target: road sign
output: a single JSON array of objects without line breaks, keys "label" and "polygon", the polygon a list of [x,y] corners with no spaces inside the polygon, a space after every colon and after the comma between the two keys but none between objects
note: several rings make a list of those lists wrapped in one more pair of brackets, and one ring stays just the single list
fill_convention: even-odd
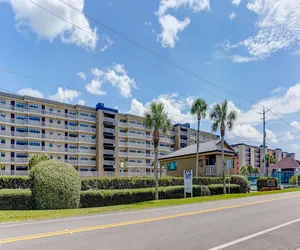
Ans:
[{"label": "road sign", "polygon": [[184,170],[184,196],[186,199],[186,193],[190,193],[191,195],[192,198],[193,196],[193,190],[192,186],[193,178],[192,170],[188,171],[190,170]]}]

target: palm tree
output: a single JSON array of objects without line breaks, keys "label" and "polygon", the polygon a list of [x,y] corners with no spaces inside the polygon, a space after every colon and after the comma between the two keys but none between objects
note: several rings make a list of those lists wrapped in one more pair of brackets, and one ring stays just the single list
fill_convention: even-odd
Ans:
[{"label": "palm tree", "polygon": [[190,112],[194,115],[197,115],[198,124],[197,131],[197,143],[196,160],[196,177],[198,177],[199,167],[199,135],[201,119],[206,117],[207,107],[207,105],[204,99],[198,98],[198,100],[197,98],[193,104],[192,104]]},{"label": "palm tree", "polygon": [[253,174],[255,175],[259,175],[260,171],[259,172],[259,168],[255,167],[254,169],[253,167]]},{"label": "palm tree", "polygon": [[155,199],[158,200],[158,149],[160,134],[160,130],[164,133],[166,133],[171,127],[171,122],[168,117],[168,115],[164,110],[164,106],[162,103],[158,103],[152,102],[150,105],[150,111],[144,113],[144,122],[147,129],[149,129],[153,130],[153,141],[155,157],[154,171],[155,181]]},{"label": "palm tree", "polygon": [[[271,154],[266,154],[266,165],[267,177],[268,175],[268,168],[271,164],[275,164],[276,162],[276,161],[273,155]],[[264,158],[262,158],[262,163],[264,163]]]},{"label": "palm tree", "polygon": [[222,146],[222,165],[223,185],[223,190],[224,194],[226,193],[225,178],[225,173],[224,152],[224,138],[227,127],[230,130],[228,131],[232,130],[234,121],[236,120],[237,115],[235,111],[233,110],[229,112],[228,109],[228,104],[227,99],[220,104],[215,104],[210,114],[210,118],[214,121],[213,122],[211,126],[213,132],[217,132],[218,129],[220,129],[221,138]]},{"label": "palm tree", "polygon": [[248,176],[249,172],[248,173],[248,168],[246,166],[242,166],[239,170],[239,174],[243,175],[244,176]]},{"label": "palm tree", "polygon": [[247,168],[249,174],[252,174],[254,170],[253,166],[251,165],[250,164]]}]

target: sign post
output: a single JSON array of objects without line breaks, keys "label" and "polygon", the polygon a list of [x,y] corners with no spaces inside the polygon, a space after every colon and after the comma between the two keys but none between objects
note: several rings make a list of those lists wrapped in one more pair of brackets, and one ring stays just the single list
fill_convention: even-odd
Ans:
[{"label": "sign post", "polygon": [[190,193],[191,195],[192,198],[193,196],[193,188],[192,184],[193,180],[193,175],[192,170],[188,171],[190,170],[184,170],[184,198],[186,198],[186,193]]},{"label": "sign post", "polygon": [[227,160],[227,164],[228,176],[228,184],[229,182],[228,192],[230,195],[230,168],[233,168],[233,161],[231,160]]}]

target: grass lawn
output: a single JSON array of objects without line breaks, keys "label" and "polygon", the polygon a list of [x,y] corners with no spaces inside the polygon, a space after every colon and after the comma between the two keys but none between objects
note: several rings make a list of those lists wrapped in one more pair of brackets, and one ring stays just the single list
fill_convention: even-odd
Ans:
[{"label": "grass lawn", "polygon": [[138,210],[150,208],[155,208],[167,206],[183,205],[197,203],[212,201],[216,201],[230,199],[258,196],[269,194],[287,193],[288,192],[300,191],[300,188],[291,188],[287,189],[273,191],[255,192],[243,194],[231,194],[210,196],[200,197],[181,199],[174,199],[154,201],[149,201],[132,204],[102,207],[92,208],[71,209],[59,210],[14,210],[16,211],[8,210],[0,210],[0,222],[12,222],[30,220],[37,220],[55,218],[87,215],[110,212],[126,211],[131,210]]}]

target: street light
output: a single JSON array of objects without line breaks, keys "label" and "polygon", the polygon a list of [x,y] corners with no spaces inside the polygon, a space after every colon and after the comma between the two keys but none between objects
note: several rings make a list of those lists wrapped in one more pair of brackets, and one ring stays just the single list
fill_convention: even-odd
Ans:
[{"label": "street light", "polygon": [[296,187],[298,187],[298,173],[299,169],[297,168],[295,169],[296,173]]},{"label": "street light", "polygon": [[123,178],[123,174],[124,162],[122,162],[120,163],[121,171],[121,175]]},{"label": "street light", "polygon": [[278,174],[279,186],[281,190],[281,179],[280,176],[281,178],[280,172],[281,174],[281,170],[282,169],[278,168]]}]

